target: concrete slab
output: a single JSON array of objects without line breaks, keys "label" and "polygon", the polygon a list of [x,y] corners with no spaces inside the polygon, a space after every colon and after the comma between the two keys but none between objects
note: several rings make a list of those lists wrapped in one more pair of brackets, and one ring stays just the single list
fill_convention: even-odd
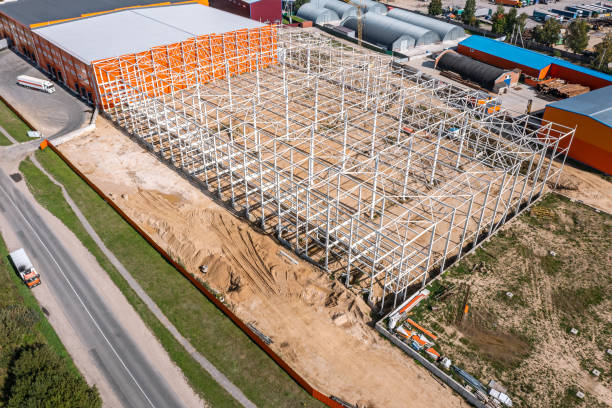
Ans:
[{"label": "concrete slab", "polygon": [[56,84],[56,93],[48,94],[35,90],[25,88],[17,85],[16,80],[17,76],[23,74],[40,78],[45,78],[44,74],[11,50],[0,50],[0,94],[5,99],[45,137],[50,137],[67,133],[83,126],[91,115],[93,109],[78,99],[73,95]]}]

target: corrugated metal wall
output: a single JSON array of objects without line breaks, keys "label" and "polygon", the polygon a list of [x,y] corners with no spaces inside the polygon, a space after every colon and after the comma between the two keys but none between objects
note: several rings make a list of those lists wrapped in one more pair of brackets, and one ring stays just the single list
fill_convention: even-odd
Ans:
[{"label": "corrugated metal wall", "polygon": [[[545,120],[572,128],[576,126],[576,132],[569,151],[569,156],[576,160],[595,168],[608,174],[612,174],[612,129],[600,122],[589,117],[550,106],[547,105],[543,118]],[[560,147],[567,148],[560,143]]]}]

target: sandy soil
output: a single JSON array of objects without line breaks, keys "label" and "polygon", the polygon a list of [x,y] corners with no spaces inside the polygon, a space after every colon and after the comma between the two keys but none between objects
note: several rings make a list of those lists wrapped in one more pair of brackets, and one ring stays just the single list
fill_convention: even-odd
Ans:
[{"label": "sandy soil", "polygon": [[581,201],[588,205],[612,214],[612,183],[593,171],[585,170],[573,164],[566,164],[560,177],[556,191],[572,199]]},{"label": "sandy soil", "polygon": [[[32,203],[66,247],[70,248],[73,256],[84,266],[89,279],[103,296],[111,312],[134,341],[148,351],[147,356],[152,365],[183,400],[186,406],[195,407],[206,406],[205,402],[192,390],[180,369],[176,366],[153,334],[146,326],[139,316],[95,259],[72,232],[58,219],[37,203],[27,188],[25,182],[17,184],[22,192]],[[98,387],[105,407],[118,407],[122,406],[94,360],[87,345],[82,342],[79,335],[72,326],[59,301],[44,283],[32,291],[41,306],[48,310],[48,319],[88,383]],[[0,215],[0,229],[10,250],[22,246],[6,225],[4,219]],[[8,174],[18,172],[19,159],[11,163],[4,162],[2,167]],[[36,264],[36,257],[32,260]]]},{"label": "sandy soil", "polygon": [[[445,407],[466,405],[459,397],[430,378],[428,373],[379,336],[371,326],[370,310],[364,301],[311,265],[281,253],[289,253],[269,237],[256,232],[241,220],[233,216],[114,128],[104,119],[100,118],[92,135],[74,140],[61,146],[61,150],[104,191],[112,196],[125,212],[134,218],[170,253],[177,258],[193,273],[224,295],[225,300],[244,321],[252,322],[275,342],[271,346],[316,388],[354,403],[358,402],[369,407],[391,407],[422,406]],[[203,277],[198,271],[199,265],[207,265],[208,271]]]}]

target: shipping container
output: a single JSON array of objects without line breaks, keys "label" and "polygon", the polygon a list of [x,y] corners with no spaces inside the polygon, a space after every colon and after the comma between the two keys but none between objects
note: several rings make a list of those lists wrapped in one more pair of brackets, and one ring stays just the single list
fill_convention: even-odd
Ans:
[{"label": "shipping container", "polygon": [[55,91],[54,84],[50,81],[29,76],[23,75],[19,75],[17,78],[17,83],[22,86],[42,91],[48,93],[54,93]]},{"label": "shipping container", "polygon": [[498,4],[502,5],[518,7],[522,7],[522,3],[521,0],[495,0],[495,3]]},{"label": "shipping container", "polygon": [[577,12],[574,12],[566,10],[555,9],[551,9],[551,12],[570,19],[574,19],[577,18]]}]

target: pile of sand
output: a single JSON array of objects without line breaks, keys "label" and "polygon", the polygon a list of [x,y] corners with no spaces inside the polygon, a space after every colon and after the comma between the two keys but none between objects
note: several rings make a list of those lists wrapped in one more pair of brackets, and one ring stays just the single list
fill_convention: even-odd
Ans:
[{"label": "pile of sand", "polygon": [[[466,405],[459,397],[433,380],[425,370],[379,336],[373,328],[368,305],[360,298],[322,271],[301,260],[267,236],[255,231],[244,221],[234,216],[111,126],[106,120],[99,118],[95,134],[61,145],[62,152],[86,174],[163,247],[192,273],[224,296],[224,300],[243,321],[251,322],[274,341],[271,347],[316,388],[325,393],[338,396],[350,402],[373,407],[400,407],[413,406],[445,407]],[[200,273],[200,266],[205,266],[205,273]]]}]

